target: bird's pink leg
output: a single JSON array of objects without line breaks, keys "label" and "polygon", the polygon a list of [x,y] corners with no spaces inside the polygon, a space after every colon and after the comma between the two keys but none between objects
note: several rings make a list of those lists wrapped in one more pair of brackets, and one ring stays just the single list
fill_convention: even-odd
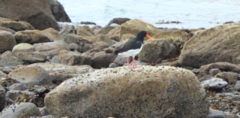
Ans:
[{"label": "bird's pink leg", "polygon": [[132,67],[131,67],[129,62],[129,58],[128,56],[127,61],[128,68],[134,68]]},{"label": "bird's pink leg", "polygon": [[133,60],[134,66],[136,68],[140,68],[142,66],[137,66],[137,64],[135,60],[135,58],[131,59]]}]

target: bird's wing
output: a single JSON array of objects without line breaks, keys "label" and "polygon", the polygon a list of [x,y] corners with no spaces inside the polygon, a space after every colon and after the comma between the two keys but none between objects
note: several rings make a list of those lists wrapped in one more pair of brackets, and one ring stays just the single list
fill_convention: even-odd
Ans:
[{"label": "bird's wing", "polygon": [[130,49],[136,49],[141,47],[142,43],[141,41],[131,40],[130,41],[124,44],[120,49],[115,51],[115,55],[116,54],[126,51]]}]

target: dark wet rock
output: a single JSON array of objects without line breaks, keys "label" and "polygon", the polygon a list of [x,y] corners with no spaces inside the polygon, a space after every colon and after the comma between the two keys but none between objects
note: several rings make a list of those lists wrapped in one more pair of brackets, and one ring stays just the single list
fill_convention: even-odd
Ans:
[{"label": "dark wet rock", "polygon": [[91,25],[96,25],[96,23],[95,22],[85,21],[81,21],[80,24]]},{"label": "dark wet rock", "polygon": [[91,57],[84,56],[80,55],[82,54],[78,52],[74,52],[66,50],[60,50],[59,52],[59,56],[58,54],[61,63],[63,64],[70,65],[90,65],[92,64],[92,60]]},{"label": "dark wet rock", "polygon": [[74,26],[72,25],[65,25],[61,30],[59,33],[64,37],[68,35],[69,34],[76,34],[76,31]]},{"label": "dark wet rock", "polygon": [[12,50],[15,45],[16,45],[16,41],[13,35],[14,34],[12,34],[9,32],[4,31],[0,31],[0,40],[1,38],[0,43],[0,53],[2,53],[8,50]]},{"label": "dark wet rock", "polygon": [[201,85],[206,89],[213,90],[220,90],[227,86],[229,84],[227,82],[220,78],[211,78],[211,79],[203,81],[202,83],[201,81]]},{"label": "dark wet rock", "polygon": [[0,61],[0,66],[11,66],[9,67],[14,66],[23,65],[24,63],[21,59],[13,55],[11,51],[8,51],[4,52],[1,56],[2,59]]},{"label": "dark wet rock", "polygon": [[155,41],[150,41],[144,44],[144,46],[142,50],[138,55],[140,61],[147,62],[151,62],[158,63],[165,59],[172,58],[177,56],[177,51],[175,46],[170,43],[166,40],[153,40]]},{"label": "dark wet rock", "polygon": [[[117,117],[161,117],[202,118],[206,118],[208,114],[209,109],[204,89],[201,86],[195,75],[191,71],[184,69],[164,66],[158,67],[143,66],[143,67],[135,69],[130,69],[123,67],[97,70],[91,73],[88,73],[81,75],[77,78],[68,79],[46,95],[45,100],[45,104],[49,113],[58,117],[64,116],[73,117],[110,117],[108,116]],[[102,112],[98,112],[100,108]],[[160,69],[162,73],[159,73]]]},{"label": "dark wet rock", "polygon": [[[231,63],[238,64],[240,63],[240,51],[239,53],[240,47],[235,44],[239,44],[240,43],[239,36],[240,31],[239,26],[240,22],[236,23],[234,23],[230,25],[228,24],[218,26],[202,31],[198,31],[190,40],[185,43],[180,55],[179,60],[180,64],[184,66],[190,66],[198,68],[199,67],[203,65],[218,62],[227,62]],[[231,34],[230,38],[229,34]]]},{"label": "dark wet rock", "polygon": [[15,33],[14,37],[15,37],[17,43],[29,43],[31,44],[36,43],[49,42],[52,40],[44,34],[44,33],[39,30],[23,30],[25,31],[20,31]]},{"label": "dark wet rock", "polygon": [[14,70],[10,73],[9,74],[8,76],[13,79],[20,82],[25,84],[28,85],[44,85],[51,84],[51,80],[52,81],[47,71],[39,66],[23,66]]},{"label": "dark wet rock", "polygon": [[109,27],[111,24],[115,23],[120,25],[132,19],[126,18],[115,18],[111,20],[108,24]]},{"label": "dark wet rock", "polygon": [[113,54],[108,54],[104,52],[100,52],[96,53],[92,59],[93,62],[92,65],[93,68],[104,68],[109,67],[109,64],[113,62],[116,57],[116,56],[111,55]]},{"label": "dark wet rock", "polygon": [[209,70],[209,74],[212,76],[214,76],[218,73],[222,71],[218,68],[213,68]]},{"label": "dark wet rock", "polygon": [[6,91],[0,84],[0,112],[4,109],[5,105],[5,99]]},{"label": "dark wet rock", "polygon": [[40,116],[40,113],[37,107],[32,103],[27,102],[25,103],[19,103],[11,105],[3,110],[0,115],[1,118],[24,118],[32,116]]}]

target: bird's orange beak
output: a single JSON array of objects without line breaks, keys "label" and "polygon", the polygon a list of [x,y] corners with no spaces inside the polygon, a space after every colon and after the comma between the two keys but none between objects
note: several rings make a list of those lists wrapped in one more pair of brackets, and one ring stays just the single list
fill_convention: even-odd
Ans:
[{"label": "bird's orange beak", "polygon": [[146,33],[146,37],[152,40],[154,40],[152,37],[147,34]]}]

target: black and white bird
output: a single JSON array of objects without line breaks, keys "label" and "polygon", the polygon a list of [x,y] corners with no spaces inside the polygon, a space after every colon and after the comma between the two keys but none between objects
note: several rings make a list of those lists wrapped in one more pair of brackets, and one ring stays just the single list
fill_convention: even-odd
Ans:
[{"label": "black and white bird", "polygon": [[127,42],[119,49],[114,52],[117,55],[121,55],[123,57],[127,57],[127,60],[128,68],[132,68],[129,63],[129,57],[132,57],[132,60],[134,64],[134,67],[137,68],[141,66],[137,66],[136,62],[134,57],[141,52],[141,51],[143,47],[143,41],[146,36],[148,38],[154,40],[151,36],[148,35],[146,31],[140,31],[135,38],[132,39]]}]

